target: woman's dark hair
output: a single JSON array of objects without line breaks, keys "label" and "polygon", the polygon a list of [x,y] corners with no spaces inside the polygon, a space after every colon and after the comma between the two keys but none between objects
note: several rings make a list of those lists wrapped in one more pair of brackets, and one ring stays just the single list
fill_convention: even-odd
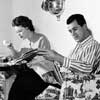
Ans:
[{"label": "woman's dark hair", "polygon": [[12,26],[21,26],[26,28],[26,27],[31,31],[35,31],[35,29],[32,23],[32,20],[25,16],[17,16],[19,17],[15,17],[12,21]]},{"label": "woman's dark hair", "polygon": [[69,24],[76,20],[79,25],[82,26],[87,23],[86,22],[86,21],[83,15],[81,14],[75,14],[71,15],[67,20],[66,23]]}]

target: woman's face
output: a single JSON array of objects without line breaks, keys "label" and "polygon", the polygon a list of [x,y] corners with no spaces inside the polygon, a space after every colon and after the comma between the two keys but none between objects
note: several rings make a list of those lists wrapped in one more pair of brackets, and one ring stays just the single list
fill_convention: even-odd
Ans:
[{"label": "woman's face", "polygon": [[15,26],[14,28],[16,32],[19,36],[20,38],[24,39],[28,38],[29,34],[28,35],[29,31],[28,33],[29,29],[26,27],[27,28],[20,26]]}]

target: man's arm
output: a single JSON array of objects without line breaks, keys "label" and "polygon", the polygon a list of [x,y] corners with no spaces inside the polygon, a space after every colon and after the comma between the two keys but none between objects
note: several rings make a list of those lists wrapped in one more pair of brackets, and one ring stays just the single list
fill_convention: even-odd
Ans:
[{"label": "man's arm", "polygon": [[63,68],[64,67],[73,71],[76,72],[89,73],[92,71],[92,67],[93,65],[89,63],[84,62],[73,59],[64,58],[65,60],[65,64],[63,64]]},{"label": "man's arm", "polygon": [[69,58],[65,57],[53,50],[38,50],[38,54],[41,55],[42,55],[48,60],[52,61],[56,61],[60,62],[60,63],[63,67],[63,69],[64,67],[66,72],[66,69],[70,69],[74,71],[86,73],[90,73],[92,70],[92,69],[95,59],[97,59],[97,56],[100,56],[100,53],[97,53],[97,48],[96,50],[97,46],[96,45],[92,45],[89,47],[85,49],[87,50],[83,53],[82,54],[84,55],[80,55],[83,57],[81,57],[82,59],[81,60],[77,58],[78,59]]},{"label": "man's arm", "polygon": [[77,59],[69,58],[65,57],[64,60],[63,67],[68,68],[66,69],[70,69],[74,71],[86,73],[90,73],[92,70],[94,62],[100,55],[100,48],[99,50],[100,47],[99,46],[94,44],[95,45],[92,45],[86,48],[86,50],[81,53],[78,57],[75,58]]},{"label": "man's arm", "polygon": [[47,60],[51,61],[55,62],[53,61],[58,61],[63,68],[64,66],[65,70],[63,71],[66,71],[66,69],[70,69],[75,71],[76,70],[82,72],[87,73],[91,72],[92,68],[92,64],[91,63],[87,63],[82,61],[79,61],[74,59],[70,59],[66,57],[65,57],[53,50],[39,50],[38,53],[39,55],[43,55]]},{"label": "man's arm", "polygon": [[45,57],[45,59],[46,59],[53,62],[56,61],[57,61],[62,65],[64,60],[64,56],[63,56],[55,51],[54,50],[50,50],[42,49],[39,48],[37,51],[37,55],[39,55]]}]

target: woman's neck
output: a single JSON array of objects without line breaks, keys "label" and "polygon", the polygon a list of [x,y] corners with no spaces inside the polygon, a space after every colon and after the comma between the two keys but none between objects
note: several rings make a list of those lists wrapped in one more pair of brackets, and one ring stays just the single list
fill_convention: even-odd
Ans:
[{"label": "woman's neck", "polygon": [[28,39],[30,42],[36,42],[38,38],[38,37],[37,33],[33,32],[32,31]]}]

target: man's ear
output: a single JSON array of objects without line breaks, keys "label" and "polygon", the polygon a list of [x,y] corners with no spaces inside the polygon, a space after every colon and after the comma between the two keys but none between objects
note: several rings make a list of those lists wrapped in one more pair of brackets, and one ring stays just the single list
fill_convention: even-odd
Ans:
[{"label": "man's ear", "polygon": [[87,24],[84,24],[83,27],[85,29],[87,29]]},{"label": "man's ear", "polygon": [[24,27],[28,30],[30,28],[26,27]]}]

